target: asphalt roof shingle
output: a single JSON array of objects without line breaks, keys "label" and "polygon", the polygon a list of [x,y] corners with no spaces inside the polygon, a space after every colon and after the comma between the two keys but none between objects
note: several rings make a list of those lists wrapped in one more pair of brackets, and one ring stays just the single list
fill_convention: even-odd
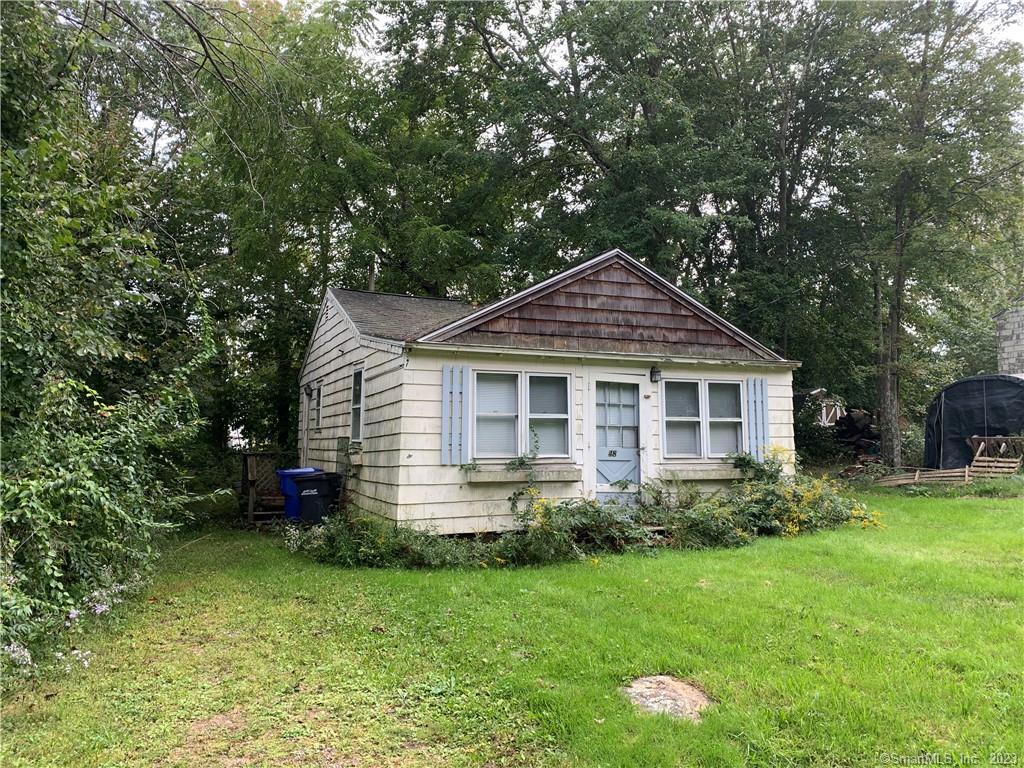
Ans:
[{"label": "asphalt roof shingle", "polygon": [[410,341],[473,312],[478,308],[462,302],[449,300],[336,288],[330,288],[332,292],[361,334],[399,341]]}]

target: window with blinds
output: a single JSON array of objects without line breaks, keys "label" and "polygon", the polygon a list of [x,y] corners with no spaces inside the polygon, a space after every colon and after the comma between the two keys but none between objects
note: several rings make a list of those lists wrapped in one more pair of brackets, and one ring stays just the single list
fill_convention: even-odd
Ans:
[{"label": "window with blinds", "polygon": [[476,416],[475,420],[476,432],[475,455],[482,458],[493,457],[513,457],[518,455],[518,421],[519,408],[518,383],[519,375],[512,373],[491,373],[477,372],[475,389]]},{"label": "window with blinds", "polygon": [[568,457],[570,453],[570,379],[568,375],[478,371],[475,376],[474,458],[512,458],[522,454],[530,454],[539,457]]},{"label": "window with blinds", "polygon": [[742,451],[743,429],[742,383],[698,380],[665,380],[663,387],[663,451],[666,458],[719,458]]}]

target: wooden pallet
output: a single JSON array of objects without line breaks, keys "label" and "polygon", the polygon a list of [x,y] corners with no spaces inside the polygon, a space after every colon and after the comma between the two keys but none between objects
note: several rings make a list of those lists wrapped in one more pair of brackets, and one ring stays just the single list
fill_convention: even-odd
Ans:
[{"label": "wooden pallet", "polygon": [[1022,457],[1018,456],[1014,458],[998,458],[983,456],[976,456],[972,462],[970,469],[971,477],[976,478],[980,477],[993,478],[1010,476],[1019,471],[1022,463]]},{"label": "wooden pallet", "polygon": [[953,469],[916,469],[912,471],[888,476],[878,480],[876,484],[887,487],[894,487],[919,484],[948,483],[970,483],[976,479],[992,479],[1012,476],[1020,470],[1024,457],[1008,458],[989,457],[982,454],[986,446],[982,445],[969,466]]},{"label": "wooden pallet", "polygon": [[930,483],[967,483],[971,482],[970,467],[955,469],[940,470],[930,469],[916,469],[911,472],[896,474],[881,478],[877,481],[878,485],[889,487]]},{"label": "wooden pallet", "polygon": [[982,456],[996,458],[1010,459],[1024,457],[1024,436],[973,436],[966,439],[975,457]]}]

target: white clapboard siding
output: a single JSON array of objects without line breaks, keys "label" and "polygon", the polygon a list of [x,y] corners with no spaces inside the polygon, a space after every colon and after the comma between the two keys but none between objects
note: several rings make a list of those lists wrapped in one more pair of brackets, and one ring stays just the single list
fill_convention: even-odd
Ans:
[{"label": "white clapboard siding", "polygon": [[[348,482],[349,496],[355,504],[368,511],[392,517],[399,501],[397,478],[402,426],[402,355],[400,349],[378,344],[362,344],[354,328],[331,296],[326,296],[299,377],[301,412],[299,428],[299,451],[304,463],[331,471],[345,470],[345,457],[339,455],[339,445],[348,442],[351,426],[352,373],[359,364],[363,366],[364,402],[361,465]],[[323,386],[323,404],[321,426],[318,430],[311,421],[304,391],[307,383],[314,388]],[[373,477],[365,477],[362,469],[369,469]]]},{"label": "white clapboard siding", "polygon": [[[515,523],[508,496],[525,484],[521,482],[497,483],[470,482],[471,473],[456,466],[441,465],[441,374],[444,365],[465,365],[474,370],[522,370],[532,372],[567,373],[572,376],[572,451],[569,459],[537,461],[537,465],[575,466],[584,474],[590,470],[585,465],[590,399],[586,388],[594,372],[633,374],[648,405],[649,422],[643,426],[648,454],[645,470],[649,478],[682,472],[703,488],[711,490],[729,481],[720,477],[731,466],[727,459],[666,459],[661,456],[660,387],[650,382],[647,367],[639,368],[599,360],[541,359],[509,351],[499,357],[464,354],[457,359],[434,352],[413,351],[409,354],[404,374],[400,454],[394,467],[378,466],[371,477],[383,477],[396,470],[400,497],[394,517],[404,523],[442,533],[462,533],[509,528]],[[771,445],[784,450],[791,463],[793,455],[791,375],[790,369],[662,364],[663,376],[743,381],[752,376],[764,377],[768,396],[769,436]],[[540,482],[541,494],[556,500],[584,495],[586,482]],[[503,468],[504,460],[478,460],[482,470]]]},{"label": "white clapboard siding", "polygon": [[[639,383],[645,421],[641,426],[644,479],[666,476],[682,477],[708,490],[724,485],[732,468],[727,459],[672,459],[662,456],[661,387],[649,380],[649,364],[599,359],[533,356],[510,349],[500,354],[408,350],[397,344],[361,338],[335,300],[326,297],[300,375],[301,408],[299,443],[306,463],[330,470],[343,470],[350,463],[338,453],[350,434],[352,372],[359,363],[364,367],[363,437],[358,454],[353,456],[348,488],[352,501],[362,510],[422,529],[446,534],[504,530],[516,524],[508,497],[525,485],[524,481],[474,482],[474,471],[442,461],[442,368],[461,365],[470,370],[507,370],[571,375],[570,457],[536,461],[537,467],[575,468],[583,479],[576,481],[546,481],[539,483],[541,494],[554,500],[580,497],[592,491],[594,468],[585,465],[592,446],[592,382],[602,374],[625,376]],[[791,370],[783,367],[710,364],[661,364],[663,378],[748,381],[752,376],[762,379],[770,446],[783,451],[791,470],[794,455]],[[323,418],[319,430],[310,425],[306,399],[301,393],[306,384],[323,387]],[[506,460],[478,460],[481,472],[503,470]],[[744,396],[745,408],[753,407]]]}]

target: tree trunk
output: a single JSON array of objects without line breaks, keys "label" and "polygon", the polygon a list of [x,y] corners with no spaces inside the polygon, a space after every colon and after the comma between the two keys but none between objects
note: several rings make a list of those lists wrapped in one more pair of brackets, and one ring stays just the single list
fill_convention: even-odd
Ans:
[{"label": "tree trunk", "polygon": [[878,373],[879,415],[879,430],[881,437],[881,453],[883,461],[890,466],[902,466],[902,439],[900,423],[900,363],[903,317],[903,308],[906,278],[905,261],[911,226],[908,201],[916,180],[911,172],[904,170],[897,185],[895,208],[895,225],[896,235],[894,253],[893,277],[881,342],[880,366]]},{"label": "tree trunk", "polygon": [[[879,429],[881,436],[881,454],[884,462],[891,466],[902,466],[902,444],[900,422],[900,390],[903,313],[907,273],[913,266],[908,251],[913,229],[917,224],[919,212],[915,209],[913,196],[921,181],[920,172],[912,166],[902,169],[893,191],[895,228],[893,276],[881,348],[880,364],[878,374],[879,416]],[[913,152],[919,152],[924,145],[927,134],[926,115],[929,101],[931,77],[930,64],[932,25],[936,21],[933,12],[934,4],[929,0],[925,4],[925,21],[917,86],[910,107],[910,119],[907,143]]]}]

